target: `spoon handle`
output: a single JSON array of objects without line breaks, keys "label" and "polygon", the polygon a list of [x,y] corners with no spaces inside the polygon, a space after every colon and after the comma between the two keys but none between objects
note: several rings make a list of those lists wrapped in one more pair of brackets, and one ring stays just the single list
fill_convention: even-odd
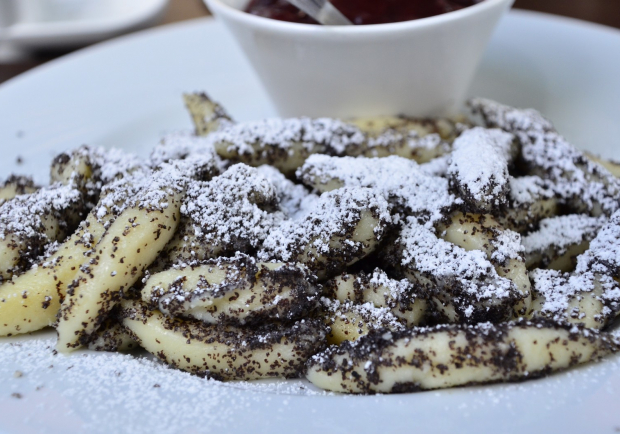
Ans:
[{"label": "spoon handle", "polygon": [[319,22],[324,25],[353,25],[353,23],[340,12],[332,3],[327,0],[286,0]]}]

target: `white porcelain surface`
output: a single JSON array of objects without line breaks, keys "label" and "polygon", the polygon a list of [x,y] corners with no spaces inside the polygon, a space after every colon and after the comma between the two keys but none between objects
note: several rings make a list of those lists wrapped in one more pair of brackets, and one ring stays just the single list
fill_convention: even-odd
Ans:
[{"label": "white porcelain surface", "polygon": [[[53,153],[85,143],[107,146],[119,146],[145,154],[165,131],[192,128],[179,94],[186,91],[205,90],[224,104],[239,121],[274,115],[274,110],[247,62],[223,27],[209,19],[152,30],[95,46],[53,62],[0,85],[0,177],[12,171],[34,174],[44,183]],[[281,396],[236,389],[208,400],[192,402],[190,410],[205,416],[188,422],[182,434],[209,432],[226,433],[426,433],[442,432],[488,434],[519,433],[613,433],[620,424],[620,356],[614,356],[604,362],[522,384],[488,386],[393,396],[353,397]],[[502,21],[482,62],[471,92],[521,106],[531,106],[541,110],[575,143],[620,159],[618,114],[620,110],[620,57],[608,54],[620,52],[620,32],[583,23],[536,14],[512,13]],[[172,410],[180,411],[176,404],[192,392],[177,394],[160,390],[160,406],[142,414],[118,404],[114,397],[142,391],[114,388],[72,383],[72,370],[49,370],[15,379],[12,372],[24,368],[16,362],[0,366],[0,433],[146,432],[152,418],[162,418],[162,432],[176,432],[165,427]],[[78,387],[93,398],[81,400],[67,392]],[[23,400],[9,397],[13,391],[23,393]],[[15,166],[17,155],[24,158],[23,166]]]},{"label": "white porcelain surface", "polygon": [[156,22],[163,14],[170,0],[0,0],[0,43],[4,42],[20,48],[37,49],[63,48],[80,46],[96,42],[133,30],[145,27]]},{"label": "white porcelain surface", "polygon": [[400,23],[360,26],[317,26],[283,22],[264,18],[241,12],[249,0],[205,0],[212,12],[226,24],[250,60],[281,116],[326,116],[404,114],[415,116],[444,114],[456,109],[461,103],[496,23],[514,0],[487,0],[472,7],[430,18]]}]

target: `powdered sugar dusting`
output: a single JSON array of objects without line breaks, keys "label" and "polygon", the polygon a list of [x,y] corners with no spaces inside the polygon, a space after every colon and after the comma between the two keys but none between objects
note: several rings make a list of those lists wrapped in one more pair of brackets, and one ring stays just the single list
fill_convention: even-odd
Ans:
[{"label": "powdered sugar dusting", "polygon": [[620,288],[614,280],[607,276],[596,275],[591,272],[572,274],[551,270],[536,269],[529,274],[538,297],[544,300],[539,313],[561,323],[570,317],[577,321],[584,318],[586,314],[575,308],[570,310],[570,303],[585,293],[594,292],[596,285],[600,285],[601,293],[599,299],[605,306],[595,319],[602,322],[608,317],[617,312],[620,306]]},{"label": "powdered sugar dusting", "polygon": [[567,142],[565,138],[558,134],[551,123],[534,110],[522,110],[510,107],[488,100],[477,98],[468,103],[474,114],[487,127],[499,128],[515,135],[521,144],[523,161],[533,170],[549,179],[553,190],[565,203],[581,212],[588,212],[594,215],[605,214],[609,216],[620,207],[620,202],[617,198],[620,193],[620,181],[601,166],[589,160],[583,153]]},{"label": "powdered sugar dusting", "polygon": [[286,215],[290,217],[295,215],[300,212],[304,203],[308,201],[309,192],[304,186],[294,183],[285,177],[280,171],[273,167],[268,165],[264,165],[257,168],[259,174],[267,179],[275,188],[277,193],[279,205]]},{"label": "powdered sugar dusting", "polygon": [[48,187],[44,187],[33,193],[18,196],[8,201],[0,206],[0,258],[0,283],[5,278],[9,278],[17,273],[27,270],[42,256],[46,256],[47,246],[56,241],[61,241],[73,231],[80,221],[85,210],[85,206],[82,193],[73,185],[54,184]]},{"label": "powdered sugar dusting", "polygon": [[57,184],[52,186],[42,188],[35,193],[19,196],[9,201],[0,208],[0,239],[4,240],[10,234],[20,238],[46,237],[45,228],[47,224],[46,219],[55,217],[62,219],[64,212],[71,207],[75,207],[81,198],[81,193],[72,185],[66,186]]},{"label": "powdered sugar dusting", "polygon": [[420,170],[424,173],[430,176],[443,177],[447,177],[448,171],[449,165],[450,167],[451,157],[449,153],[440,157],[435,158],[427,162],[420,165]]},{"label": "powdered sugar dusting", "polygon": [[510,177],[509,182],[509,196],[510,200],[514,206],[529,205],[542,198],[548,199],[554,196],[553,191],[548,188],[548,182],[537,176],[526,176],[522,177]]},{"label": "powdered sugar dusting", "polygon": [[378,268],[371,273],[369,283],[376,288],[382,287],[387,289],[394,300],[399,300],[407,298],[415,298],[413,285],[409,280],[405,279],[398,280],[390,278],[386,272]]},{"label": "powdered sugar dusting", "polygon": [[452,183],[463,198],[473,206],[488,211],[506,203],[507,187],[509,178],[508,165],[511,158],[511,148],[514,137],[510,134],[499,130],[476,127],[465,131],[454,142],[451,163],[448,169],[448,174],[451,178]]},{"label": "powdered sugar dusting", "polygon": [[[110,148],[108,149],[100,147],[82,146],[73,151],[70,156],[63,154],[57,156],[54,163],[61,163],[70,158],[77,162],[83,162],[87,164],[92,172],[86,184],[86,188],[91,191],[96,193],[106,184],[124,177],[138,171],[144,171],[146,167],[142,160],[135,154],[129,153],[117,148]],[[72,173],[67,173],[67,179],[72,179],[81,174],[74,172]]]},{"label": "powdered sugar dusting", "polygon": [[473,120],[478,123],[485,124],[491,127],[500,128],[506,131],[521,133],[526,132],[543,133],[555,130],[551,122],[545,118],[537,111],[533,109],[524,109],[520,110],[496,102],[488,99],[480,98],[473,98],[468,103],[469,108],[472,110]]},{"label": "powdered sugar dusting", "polygon": [[[391,219],[387,203],[381,195],[370,189],[362,188],[343,188],[332,192],[323,194],[320,198],[315,209],[303,216],[299,216],[296,220],[285,220],[278,229],[271,232],[263,244],[263,248],[259,254],[260,260],[269,260],[274,259],[289,261],[302,254],[308,246],[317,251],[316,255],[330,258],[330,253],[335,246],[330,245],[333,240],[353,231],[362,218],[362,213],[369,212],[377,218],[379,224],[374,228],[376,238],[381,239],[386,225]],[[365,247],[365,242],[348,240],[341,243],[340,249],[348,250],[355,255],[361,254]]]},{"label": "powdered sugar dusting", "polygon": [[560,216],[541,220],[539,230],[531,233],[524,237],[522,241],[526,254],[530,254],[539,251],[543,251],[551,247],[555,248],[560,255],[564,254],[570,246],[579,244],[585,241],[591,240],[605,223],[606,219],[593,217],[582,215],[572,214],[574,215]]},{"label": "powdered sugar dusting", "polygon": [[[49,416],[59,425],[61,418],[69,431],[107,433],[114,432],[150,433],[178,432],[223,432],[240,413],[255,403],[272,400],[266,393],[328,395],[304,381],[275,381],[222,383],[198,377],[167,366],[144,354],[96,353],[85,350],[67,357],[54,351],[55,338],[42,338],[0,343],[0,370],[4,393],[19,392],[24,405],[30,406],[35,418]],[[9,382],[5,380],[13,375],[18,368],[22,378]],[[157,415],[161,410],[166,416]]]},{"label": "powdered sugar dusting", "polygon": [[284,119],[276,118],[243,123],[231,126],[213,134],[213,140],[222,143],[227,143],[230,151],[234,151],[240,154],[255,154],[255,145],[260,148],[273,147],[288,149],[297,144],[310,151],[314,150],[318,146],[322,147],[321,151],[338,155],[343,154],[348,146],[354,145],[359,147],[365,140],[365,135],[357,128],[338,120],[327,118],[312,119],[303,117],[299,118]]},{"label": "powdered sugar dusting", "polygon": [[[102,203],[95,213],[101,218],[132,206],[158,210],[166,209],[171,194],[189,191],[184,204],[184,218],[193,220],[193,234],[216,233],[216,237],[205,242],[223,241],[236,249],[242,248],[233,240],[245,237],[252,249],[260,249],[262,259],[291,258],[301,246],[309,246],[327,257],[335,243],[354,251],[363,248],[364,242],[350,240],[351,231],[362,212],[369,212],[380,222],[375,229],[376,239],[382,239],[385,228],[411,214],[399,241],[404,246],[401,266],[415,265],[415,270],[426,277],[432,276],[436,294],[456,285],[466,295],[455,298],[467,317],[473,314],[475,301],[513,298],[515,287],[510,281],[499,276],[482,251],[468,252],[438,238],[432,226],[463,202],[450,193],[447,180],[435,175],[451,174],[458,182],[472,186],[469,192],[475,200],[492,202],[494,207],[506,201],[506,193],[514,203],[527,204],[539,197],[561,196],[568,205],[586,204],[588,213],[608,215],[615,205],[608,195],[616,191],[612,180],[596,166],[582,161],[578,151],[570,155],[572,163],[567,163],[558,153],[570,145],[555,133],[551,125],[534,111],[510,112],[501,115],[525,147],[526,160],[533,170],[551,181],[535,176],[514,179],[508,176],[512,135],[498,130],[472,129],[461,136],[462,143],[451,157],[439,158],[424,166],[394,156],[380,160],[313,156],[298,173],[306,185],[338,179],[345,188],[319,196],[292,182],[271,166],[252,169],[244,165],[233,166],[225,174],[207,182],[202,181],[207,167],[215,167],[209,179],[225,167],[214,153],[214,141],[229,137],[231,146],[241,153],[259,152],[262,146],[276,146],[286,151],[300,144],[309,151],[340,155],[368,139],[354,127],[328,119],[273,120],[233,126],[204,139],[181,135],[168,137],[153,153],[149,162],[143,164],[119,151],[95,151],[88,154],[105,186]],[[620,301],[620,289],[610,276],[618,271],[618,247],[620,214],[616,213],[582,260],[583,266],[608,275],[598,276],[582,270],[574,275],[553,275],[558,288],[541,283],[541,291],[552,291],[545,309],[551,313],[580,291],[591,291],[596,278],[604,285],[603,298],[608,305]],[[179,382],[184,388],[174,386],[167,377],[178,373],[144,358],[133,359],[116,354],[96,356],[107,358],[105,363],[122,367],[136,359],[141,371],[156,370],[173,391],[209,400],[197,386],[222,387],[219,383],[197,379],[182,373]],[[324,305],[327,310],[351,309],[368,319],[365,323],[401,327],[388,308],[376,308],[370,304],[352,306],[325,299]],[[506,230],[493,240],[494,248],[492,260],[498,262],[521,258],[522,249],[519,234]],[[395,299],[412,290],[412,282],[394,280],[380,270],[375,270],[370,280],[373,285],[385,286]],[[458,151],[472,150],[479,139],[467,141],[476,135],[495,137],[499,143],[492,144],[496,158],[468,159]],[[429,149],[441,145],[439,136],[433,135],[420,139],[412,135],[408,146]],[[117,383],[116,388],[133,387],[132,381],[150,380],[147,374],[126,369],[118,377],[130,373],[130,383]],[[147,410],[114,394],[115,403],[140,413]],[[219,425],[211,418],[191,410],[189,416],[211,426]],[[102,370],[105,381],[112,382],[110,369],[93,364],[95,371]],[[180,413],[182,405],[192,405],[186,400],[169,409]],[[90,408],[110,408],[96,400]],[[184,428],[189,425],[181,423],[163,428]],[[234,414],[218,412],[218,417],[231,418]],[[561,171],[555,172],[554,164],[560,161]],[[395,218],[389,214],[395,211],[402,214]],[[601,223],[605,220],[581,216]],[[69,395],[79,396],[77,388]],[[50,243],[48,253],[57,246]],[[35,346],[33,351],[47,351]],[[330,241],[339,236],[338,244]],[[219,403],[220,395],[212,397]],[[564,237],[571,240],[572,232]]]},{"label": "powdered sugar dusting", "polygon": [[201,137],[188,132],[171,133],[162,138],[159,144],[153,148],[149,158],[149,166],[156,167],[164,163],[174,160],[185,159],[191,156],[200,155],[204,156],[213,160],[213,165],[221,171],[224,169],[224,163],[215,152],[212,136]]},{"label": "powdered sugar dusting", "polygon": [[186,173],[175,164],[163,164],[155,170],[136,171],[118,180],[105,185],[102,190],[99,202],[93,211],[98,220],[107,225],[110,218],[120,215],[126,209],[136,207],[150,211],[163,211],[169,207],[171,198],[176,194],[181,194],[189,180]]},{"label": "powdered sugar dusting", "polygon": [[[412,130],[408,131],[403,131],[389,128],[375,136],[371,135],[367,138],[365,146],[358,149],[364,151],[363,154],[367,157],[380,157],[386,153],[393,154],[398,146],[401,148],[401,152],[407,150],[411,155],[415,155],[417,151],[441,149],[442,152],[447,152],[450,148],[448,144],[444,142],[440,135],[436,133],[432,133],[422,136],[416,131]],[[353,152],[348,152],[348,155],[358,155]]]},{"label": "powdered sugar dusting", "polygon": [[498,275],[493,266],[488,260],[484,252],[477,250],[467,251],[453,244],[440,239],[429,229],[421,225],[414,219],[409,218],[407,223],[400,236],[400,242],[403,246],[402,259],[402,265],[407,266],[411,265],[423,275],[432,275],[438,286],[449,285],[455,283],[475,300],[498,299],[510,297],[514,291],[514,284],[509,280]]},{"label": "powdered sugar dusting", "polygon": [[364,329],[373,330],[386,328],[393,331],[398,331],[405,330],[403,323],[394,315],[389,307],[376,307],[371,303],[356,304],[349,300],[343,302],[323,297],[321,302],[326,312],[327,318],[332,321],[342,320],[354,324],[360,329]]},{"label": "powdered sugar dusting", "polygon": [[596,271],[616,277],[620,277],[620,211],[617,211],[610,219],[591,242],[589,250],[578,258],[577,271],[582,273],[592,269]]},{"label": "powdered sugar dusting", "polygon": [[524,248],[522,244],[522,238],[520,234],[511,230],[502,230],[492,239],[491,243],[494,249],[491,258],[495,263],[504,264],[510,259],[519,260],[523,260]]},{"label": "powdered sugar dusting", "polygon": [[181,214],[190,218],[194,236],[209,245],[220,246],[225,250],[244,250],[249,247],[256,248],[267,236],[272,228],[276,226],[285,217],[277,209],[277,192],[274,186],[254,168],[241,164],[237,164],[228,169],[225,173],[206,183],[194,182],[189,185],[181,209]]},{"label": "powdered sugar dusting", "polygon": [[89,157],[94,166],[99,168],[101,180],[105,184],[113,180],[126,175],[136,170],[140,170],[143,166],[143,162],[137,155],[126,152],[116,148],[106,149],[98,147],[92,148]]},{"label": "powdered sugar dusting", "polygon": [[570,301],[581,291],[590,292],[594,289],[593,278],[591,274],[584,278],[584,276],[571,276],[555,270],[549,270],[535,269],[530,274],[534,288],[537,293],[545,299],[540,312],[544,315],[560,321],[565,320]]},{"label": "powdered sugar dusting", "polygon": [[609,215],[620,207],[620,203],[617,198],[620,193],[620,181],[601,166],[587,159],[582,152],[573,147],[562,137],[556,133],[547,133],[543,135],[534,136],[528,144],[523,146],[523,158],[533,166],[546,173],[549,178],[554,181],[553,188],[557,194],[577,210],[584,210],[596,215],[604,214]]},{"label": "powdered sugar dusting", "polygon": [[395,156],[383,158],[373,158],[331,157],[323,155],[313,155],[306,162],[302,168],[298,170],[297,175],[306,185],[324,184],[334,179],[338,180],[346,186],[372,188],[381,193],[398,208],[407,210],[407,212],[417,216],[421,221],[430,225],[443,217],[447,210],[459,201],[455,196],[449,193],[447,179],[426,174],[415,161]]}]

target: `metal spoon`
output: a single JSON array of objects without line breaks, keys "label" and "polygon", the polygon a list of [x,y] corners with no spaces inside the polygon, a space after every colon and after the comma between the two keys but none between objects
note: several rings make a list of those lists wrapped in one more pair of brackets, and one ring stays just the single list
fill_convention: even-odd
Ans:
[{"label": "metal spoon", "polygon": [[321,24],[326,25],[353,25],[353,23],[347,18],[328,0],[286,0],[291,4],[295,6],[313,18]]}]

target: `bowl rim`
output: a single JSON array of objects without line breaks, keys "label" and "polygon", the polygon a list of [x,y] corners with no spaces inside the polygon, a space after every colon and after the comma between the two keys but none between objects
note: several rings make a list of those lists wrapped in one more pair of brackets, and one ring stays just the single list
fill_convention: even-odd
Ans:
[{"label": "bowl rim", "polygon": [[353,34],[368,35],[366,34],[389,33],[399,31],[420,29],[439,25],[467,18],[500,6],[511,6],[515,0],[484,0],[474,5],[462,9],[424,18],[402,22],[351,26],[324,26],[282,21],[250,14],[227,4],[220,0],[203,0],[209,8],[213,7],[235,19],[244,22],[249,25],[267,30],[278,31],[301,34],[340,34],[344,35]]}]

